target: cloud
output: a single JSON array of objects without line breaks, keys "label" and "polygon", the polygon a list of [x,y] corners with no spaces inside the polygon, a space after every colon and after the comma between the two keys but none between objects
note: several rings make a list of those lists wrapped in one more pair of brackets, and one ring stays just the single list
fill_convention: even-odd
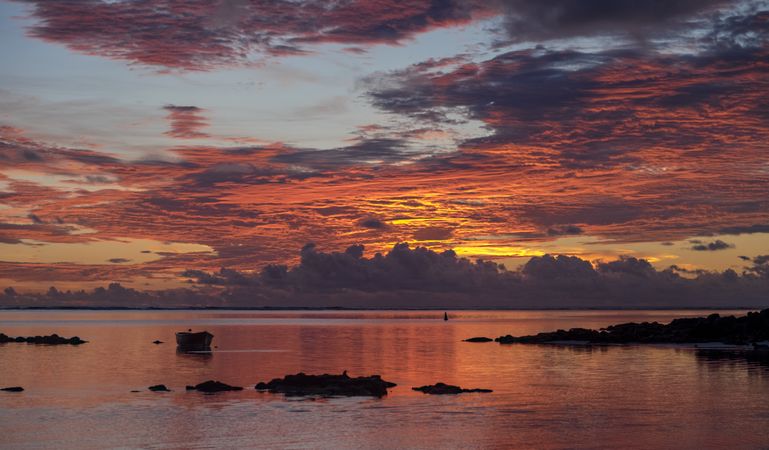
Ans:
[{"label": "cloud", "polygon": [[679,31],[697,18],[713,13],[718,6],[734,4],[737,2],[720,0],[653,0],[640,2],[632,0],[559,0],[544,2],[533,2],[525,0],[506,0],[502,2],[505,13],[504,26],[511,42],[532,41],[537,42],[545,40],[592,36],[621,36],[633,38],[659,37],[672,29]]},{"label": "cloud", "polygon": [[690,248],[693,250],[698,251],[715,251],[722,250],[735,247],[734,245],[725,242],[721,240],[717,240],[707,243],[698,243]]},{"label": "cloud", "polygon": [[115,264],[120,264],[127,263],[131,261],[130,259],[122,258],[113,258],[106,260],[110,263]]},{"label": "cloud", "polygon": [[359,225],[364,228],[375,229],[381,230],[387,228],[387,223],[378,218],[372,217],[367,218],[359,220]]},{"label": "cloud", "polygon": [[444,227],[436,226],[427,227],[421,228],[414,232],[413,236],[415,240],[420,241],[438,241],[450,239],[453,235],[453,229]]},{"label": "cloud", "polygon": [[362,139],[348,146],[329,149],[289,149],[274,156],[270,162],[277,163],[302,166],[318,170],[325,170],[363,164],[389,164],[402,162],[422,155],[409,153],[407,140],[395,138],[375,138],[371,139]]},{"label": "cloud", "polygon": [[557,236],[578,235],[583,233],[583,230],[579,227],[575,225],[558,225],[547,228],[547,236]]},{"label": "cloud", "polygon": [[674,267],[658,271],[646,260],[625,256],[613,261],[590,262],[574,256],[548,255],[533,258],[519,270],[510,271],[493,262],[460,258],[451,250],[440,252],[399,243],[386,252],[367,257],[362,245],[352,245],[342,252],[321,252],[311,243],[301,249],[299,263],[293,266],[270,264],[257,271],[239,271],[225,268],[212,272],[195,269],[185,271],[182,275],[195,283],[186,289],[144,292],[124,287],[117,283],[90,291],[64,292],[54,287],[44,294],[24,294],[11,289],[0,295],[0,305],[7,306],[172,306],[317,306],[376,307],[485,307],[508,308],[607,307],[757,307],[769,305],[769,255],[756,256],[740,275],[731,269],[722,272],[690,271]]},{"label": "cloud", "polygon": [[208,120],[202,115],[204,110],[195,106],[187,106],[167,105],[162,108],[167,112],[167,119],[170,123],[170,129],[163,134],[168,136],[180,139],[196,139],[209,137],[209,134],[200,131],[208,126]]},{"label": "cloud", "polygon": [[739,235],[741,234],[764,233],[769,233],[769,225],[765,224],[754,224],[747,226],[735,226],[723,228],[718,232],[721,234]]},{"label": "cloud", "polygon": [[381,43],[396,44],[417,34],[437,28],[469,23],[476,16],[489,16],[483,2],[467,1],[438,1],[426,0],[410,2],[364,0],[332,3],[307,0],[291,2],[254,2],[235,0],[222,1],[192,0],[181,2],[166,0],[55,2],[40,0],[22,0],[29,5],[34,24],[28,27],[28,35],[50,42],[63,44],[75,51],[150,66],[193,71],[248,64],[254,54],[277,56],[304,54],[310,50],[306,47],[324,43],[335,43],[353,45],[358,48]]}]

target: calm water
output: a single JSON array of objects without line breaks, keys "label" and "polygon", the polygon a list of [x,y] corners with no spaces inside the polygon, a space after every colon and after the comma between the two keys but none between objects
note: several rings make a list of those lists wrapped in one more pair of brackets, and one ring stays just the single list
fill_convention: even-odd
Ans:
[{"label": "calm water", "polygon": [[[25,393],[0,393],[0,447],[7,448],[397,448],[769,448],[769,362],[737,354],[668,347],[623,346],[604,348],[478,344],[460,342],[466,337],[532,333],[574,326],[599,327],[626,321],[659,320],[706,314],[700,311],[515,311],[456,311],[444,324],[441,312],[307,312],[167,311],[160,312],[0,311],[0,331],[12,336],[58,333],[65,336],[78,335],[90,343],[77,347],[0,344],[0,386],[24,385]],[[289,399],[252,390],[254,383],[298,371],[339,373],[344,369],[354,376],[376,374],[399,385],[386,398]],[[189,328],[210,330],[217,347],[211,355],[177,354],[173,332]],[[494,389],[494,393],[428,397],[409,388],[439,382]],[[184,391],[184,385],[215,379],[245,387],[245,391],[210,395]],[[146,392],[146,386],[165,383],[173,393]],[[155,338],[168,343],[153,346]]]}]

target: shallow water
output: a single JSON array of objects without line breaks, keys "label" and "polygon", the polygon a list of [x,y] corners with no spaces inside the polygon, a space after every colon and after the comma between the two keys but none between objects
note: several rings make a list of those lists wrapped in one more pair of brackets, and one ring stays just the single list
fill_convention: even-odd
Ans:
[{"label": "shallow water", "polygon": [[[454,311],[444,323],[441,312],[389,311],[343,312],[161,311],[0,311],[0,331],[12,336],[44,334],[77,335],[90,342],[79,347],[0,344],[0,387],[22,385],[25,393],[0,393],[0,448],[420,448],[769,448],[769,360],[743,353],[656,346],[578,347],[465,343],[460,340],[475,336],[519,335],[577,326],[594,328],[627,321],[668,321],[675,317],[706,315],[706,311]],[[291,373],[339,373],[346,369],[352,376],[376,374],[399,385],[382,399],[356,398],[305,399],[255,392],[253,384]],[[174,332],[190,328],[214,333],[213,354],[179,354],[174,346]],[[439,382],[494,389],[494,393],[430,397],[409,388]],[[244,391],[210,395],[184,391],[184,386],[209,379],[244,386]],[[165,383],[173,393],[146,392],[149,385]],[[167,343],[153,346],[155,338]]]}]

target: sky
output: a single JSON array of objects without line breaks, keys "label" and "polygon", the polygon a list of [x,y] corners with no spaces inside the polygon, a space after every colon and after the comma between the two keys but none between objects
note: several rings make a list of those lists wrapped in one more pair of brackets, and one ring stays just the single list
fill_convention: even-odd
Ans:
[{"label": "sky", "polygon": [[[374,257],[423,248],[435,255],[486,260],[524,280],[543,261],[568,266],[578,259],[603,277],[610,263],[638,262],[652,272],[692,280],[707,277],[763,277],[769,244],[769,2],[761,0],[576,0],[406,1],[0,0],[0,225],[0,284],[22,292],[92,289],[112,283],[139,292],[231,286],[227,273],[243,274],[253,287],[265,267],[307,268],[313,257],[353,258],[369,271],[384,270]],[[387,290],[398,283],[388,278],[364,286],[347,281],[333,287]]]}]

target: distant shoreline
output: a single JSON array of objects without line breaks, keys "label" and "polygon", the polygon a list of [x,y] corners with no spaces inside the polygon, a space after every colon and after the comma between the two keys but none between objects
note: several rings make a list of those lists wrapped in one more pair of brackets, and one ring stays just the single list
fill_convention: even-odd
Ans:
[{"label": "distant shoreline", "polygon": [[615,307],[553,308],[425,308],[409,308],[395,307],[391,308],[341,307],[332,306],[324,307],[293,307],[289,306],[273,307],[101,307],[97,306],[89,307],[42,307],[38,306],[26,307],[21,306],[7,307],[0,307],[0,311],[33,311],[37,310],[46,311],[169,311],[695,311],[699,310],[720,311],[743,310],[761,310],[767,306],[741,306],[721,306],[652,307],[646,308],[637,307],[619,308]]}]

